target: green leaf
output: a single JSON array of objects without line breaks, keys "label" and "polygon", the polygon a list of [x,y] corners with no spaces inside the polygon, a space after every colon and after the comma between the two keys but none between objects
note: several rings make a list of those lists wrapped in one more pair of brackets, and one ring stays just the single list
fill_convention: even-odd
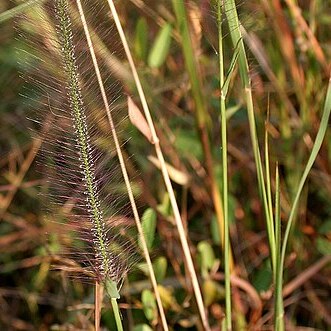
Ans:
[{"label": "green leaf", "polygon": [[226,77],[225,81],[222,87],[222,93],[224,98],[226,98],[228,91],[229,86],[237,61],[239,55],[239,51],[240,49],[237,44],[235,51],[231,60],[230,66],[228,71]]},{"label": "green leaf", "polygon": [[331,111],[331,77],[330,77],[324,105],[324,107],[320,124],[319,129],[316,136],[315,141],[308,160],[304,171],[300,180],[290,214],[288,222],[286,228],[283,241],[281,260],[281,265],[284,265],[285,257],[286,250],[290,232],[296,213],[299,204],[301,193],[303,189],[305,183],[311,169],[317,157],[319,151],[321,147],[329,124],[329,119]]},{"label": "green leaf", "polygon": [[257,271],[253,276],[253,282],[252,280],[253,285],[258,292],[264,292],[268,290],[271,284],[272,280],[272,272],[270,266],[269,266],[265,264],[262,268]]},{"label": "green leaf", "polygon": [[149,54],[148,61],[148,65],[152,68],[158,68],[164,63],[169,51],[171,42],[171,37],[172,27],[171,25],[167,23],[161,28],[157,35],[151,50]]},{"label": "green leaf", "polygon": [[162,282],[165,277],[167,270],[167,260],[165,257],[161,256],[156,259],[153,264],[153,268],[157,282],[159,283]]},{"label": "green leaf", "polygon": [[142,292],[141,301],[142,299],[143,308],[146,318],[150,321],[152,321],[156,319],[157,317],[157,306],[155,298],[153,292],[152,292],[149,290],[145,290]]},{"label": "green leaf", "polygon": [[318,237],[316,243],[317,250],[322,254],[325,255],[331,255],[331,242],[328,240],[321,237]]},{"label": "green leaf", "polygon": [[45,0],[29,0],[31,1],[27,1],[15,7],[4,12],[0,13],[0,23],[1,23],[13,18],[18,15],[30,9],[35,5],[39,3],[45,2]]},{"label": "green leaf", "polygon": [[[153,245],[155,234],[157,217],[156,213],[153,209],[149,208],[147,208],[142,217],[142,226],[146,241],[148,249],[151,249]],[[141,242],[139,239],[139,244],[141,248]]]},{"label": "green leaf", "polygon": [[218,285],[215,281],[208,279],[203,284],[202,288],[204,300],[206,307],[210,307],[209,306],[216,301],[218,293]]},{"label": "green leaf", "polygon": [[331,233],[331,219],[328,220],[324,222],[323,223],[318,229],[318,233],[322,234],[326,234],[324,235]]},{"label": "green leaf", "polygon": [[[191,130],[187,130],[181,129],[182,130],[176,132],[175,146],[178,151],[181,155],[186,156],[191,158],[194,157],[198,159],[199,160],[203,160],[203,152],[199,138],[196,132]],[[188,148],[189,145],[189,150]]]},{"label": "green leaf", "polygon": [[110,298],[119,299],[120,297],[120,295],[118,291],[116,283],[112,280],[107,280],[104,285],[105,285],[105,289],[107,294]]},{"label": "green leaf", "polygon": [[171,288],[167,288],[161,285],[158,285],[158,288],[160,295],[163,307],[166,309],[170,309],[173,311],[181,311],[182,308],[179,305],[176,300],[176,298],[173,294],[173,290]]},{"label": "green leaf", "polygon": [[148,33],[148,28],[146,20],[144,17],[140,17],[137,23],[135,33],[134,50],[137,57],[141,60],[145,61],[147,56],[148,45],[148,41],[147,37]]},{"label": "green leaf", "polygon": [[136,325],[133,329],[133,331],[153,331],[151,327],[149,325],[145,324],[138,324],[140,325]]},{"label": "green leaf", "polygon": [[202,273],[208,273],[210,269],[214,266],[216,260],[214,252],[212,246],[206,241],[200,241],[197,247],[200,255],[200,262]]},{"label": "green leaf", "polygon": [[221,244],[219,229],[218,225],[218,221],[216,215],[213,215],[212,218],[210,226],[211,235],[213,240],[214,244],[219,245]]}]

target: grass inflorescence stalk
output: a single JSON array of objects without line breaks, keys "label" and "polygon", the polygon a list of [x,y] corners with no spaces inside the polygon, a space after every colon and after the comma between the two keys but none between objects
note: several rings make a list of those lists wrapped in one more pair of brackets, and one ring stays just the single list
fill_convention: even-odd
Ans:
[{"label": "grass inflorescence stalk", "polygon": [[232,330],[231,295],[231,283],[230,279],[231,275],[231,257],[229,225],[228,204],[228,165],[227,152],[228,154],[227,145],[227,127],[226,108],[225,97],[226,99],[225,91],[223,91],[225,82],[224,71],[223,44],[222,21],[222,1],[218,0],[217,7],[218,38],[219,48],[219,78],[221,95],[220,96],[221,129],[222,166],[223,199],[224,225],[224,259],[225,281],[225,303],[226,307],[225,318],[225,326],[226,330]]},{"label": "grass inflorescence stalk", "polygon": [[251,139],[256,166],[259,189],[261,195],[266,218],[266,223],[271,256],[271,264],[274,271],[275,269],[276,257],[276,253],[274,229],[274,225],[272,222],[272,217],[270,213],[269,205],[267,197],[267,192],[260,151],[256,127],[251,82],[247,57],[245,48],[240,28],[240,24],[237,11],[235,0],[224,0],[224,6],[233,46],[238,48],[238,57],[239,71],[245,94]]}]

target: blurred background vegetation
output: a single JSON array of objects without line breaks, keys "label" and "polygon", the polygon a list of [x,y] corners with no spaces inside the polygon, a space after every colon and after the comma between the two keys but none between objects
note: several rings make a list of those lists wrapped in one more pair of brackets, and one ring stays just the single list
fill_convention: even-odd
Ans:
[{"label": "blurred background vegetation", "polygon": [[[116,3],[152,111],[160,141],[168,163],[177,170],[170,171],[212,326],[217,330],[224,315],[224,279],[221,245],[217,222],[217,200],[212,187],[222,191],[222,168],[221,164],[217,19],[215,9],[208,0],[185,1],[197,73],[198,97],[184,55],[172,2],[168,0],[124,0]],[[0,330],[93,330],[93,287],[71,278],[63,271],[54,271],[53,265],[59,261],[57,242],[49,233],[53,230],[45,219],[40,193],[46,181],[36,161],[43,141],[30,133],[27,101],[22,96],[25,83],[20,74],[24,69],[22,58],[22,40],[17,37],[14,19],[8,19],[0,24],[0,302]],[[260,146],[264,146],[265,131],[269,133],[270,145],[269,154],[273,179],[276,161],[279,165],[281,181],[281,217],[286,222],[294,197],[295,191],[308,158],[318,129],[330,72],[331,46],[331,2],[323,0],[253,0],[237,2],[251,71],[256,120]],[[235,274],[233,278],[233,318],[235,330],[272,330],[272,277],[264,211],[259,195],[244,94],[236,67],[230,83],[228,100],[229,204],[230,232]],[[329,130],[303,192],[290,240],[285,264],[284,291],[287,330],[326,330],[331,328],[330,276],[331,234],[331,143]],[[177,232],[175,228],[168,196],[153,156],[153,148],[135,128],[125,120],[121,132],[123,142],[130,138],[126,145],[130,172],[134,177],[134,186],[153,258],[153,262],[169,324],[175,330],[202,330],[190,284],[187,279]],[[127,330],[147,330],[159,328],[156,303],[144,267],[142,262],[131,270],[122,290],[120,305]],[[126,59],[114,29],[110,40],[105,40],[104,56],[114,69],[114,75],[123,87],[123,93],[137,96]],[[229,69],[233,50],[226,24],[224,24],[225,65]],[[109,330],[115,329],[111,309],[103,309],[102,326]],[[0,13],[16,6],[15,1],[1,0]],[[203,122],[199,116],[199,97],[205,110]],[[107,20],[107,10],[94,19]]]}]

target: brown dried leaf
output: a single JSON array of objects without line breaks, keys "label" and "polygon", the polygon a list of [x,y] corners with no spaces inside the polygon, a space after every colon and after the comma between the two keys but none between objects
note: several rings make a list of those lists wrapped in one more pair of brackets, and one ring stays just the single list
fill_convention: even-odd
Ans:
[{"label": "brown dried leaf", "polygon": [[152,134],[148,124],[145,118],[141,112],[138,107],[131,98],[132,97],[128,96],[128,110],[129,118],[132,124],[148,139],[150,143],[153,143]]}]

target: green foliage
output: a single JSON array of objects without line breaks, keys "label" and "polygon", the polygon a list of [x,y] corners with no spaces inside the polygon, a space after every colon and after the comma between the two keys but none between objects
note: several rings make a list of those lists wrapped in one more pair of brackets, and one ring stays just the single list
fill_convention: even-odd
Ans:
[{"label": "green foliage", "polygon": [[138,21],[136,26],[135,37],[134,49],[137,58],[142,60],[145,61],[147,56],[148,50],[148,28],[146,20],[144,17],[140,17]]},{"label": "green foliage", "polygon": [[150,291],[149,290],[145,290],[142,292],[141,299],[145,315],[147,319],[151,322],[157,319],[157,306],[154,294]]},{"label": "green foliage", "polygon": [[133,330],[134,331],[152,331],[152,328],[149,326],[145,324],[138,324],[140,325],[136,325]]},{"label": "green foliage", "polygon": [[213,268],[216,261],[215,255],[213,250],[210,244],[206,241],[203,241],[198,243],[197,247],[199,254],[200,266],[202,275],[207,275],[212,268]]},{"label": "green foliage", "polygon": [[169,24],[165,24],[160,30],[157,35],[150,51],[148,58],[148,65],[152,68],[158,68],[163,65],[168,55],[169,49],[170,49],[171,41],[172,26]]},{"label": "green foliage", "polygon": [[156,229],[157,217],[156,212],[151,208],[147,208],[149,209],[146,209],[141,219],[142,219],[142,225],[143,231],[145,235],[147,245],[149,249],[151,249],[153,245],[155,234]]},{"label": "green foliage", "polygon": [[330,240],[324,239],[326,238],[318,237],[316,241],[316,247],[319,252],[324,255],[331,255],[331,245]]},{"label": "green foliage", "polygon": [[167,271],[168,263],[166,257],[162,256],[159,256],[153,263],[153,267],[157,281],[159,282],[157,283],[162,283],[162,282],[165,278]]}]

